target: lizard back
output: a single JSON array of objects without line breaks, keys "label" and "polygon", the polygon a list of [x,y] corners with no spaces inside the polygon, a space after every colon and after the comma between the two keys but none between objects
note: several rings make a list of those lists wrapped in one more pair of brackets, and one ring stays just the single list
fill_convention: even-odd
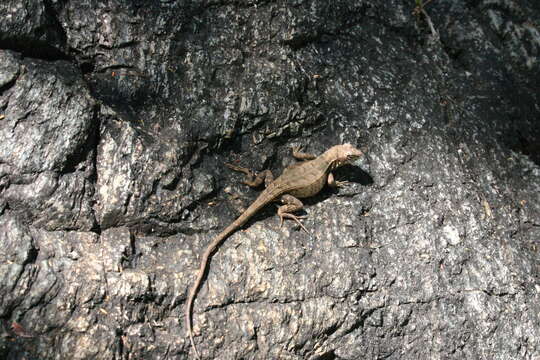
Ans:
[{"label": "lizard back", "polygon": [[305,162],[294,164],[285,169],[282,175],[277,178],[274,182],[277,186],[283,187],[283,193],[286,193],[298,198],[304,198],[312,196],[318,193],[323,188],[326,183],[330,164],[322,159],[319,158]]}]

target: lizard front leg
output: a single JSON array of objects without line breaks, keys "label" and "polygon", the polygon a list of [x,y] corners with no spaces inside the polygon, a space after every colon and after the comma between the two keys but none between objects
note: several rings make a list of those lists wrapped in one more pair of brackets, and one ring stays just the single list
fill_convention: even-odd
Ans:
[{"label": "lizard front leg", "polygon": [[331,187],[335,189],[349,183],[348,181],[341,181],[335,180],[335,179],[332,173],[329,173],[327,179],[327,184]]},{"label": "lizard front leg", "polygon": [[301,151],[303,147],[302,145],[297,145],[299,146],[293,146],[292,149],[292,156],[298,160],[311,160],[316,158],[316,156],[312,154],[306,153],[305,153]]},{"label": "lizard front leg", "polygon": [[292,220],[296,221],[299,225],[305,232],[309,234],[309,233],[302,223],[298,220],[306,216],[297,216],[291,213],[300,210],[303,208],[303,204],[300,200],[293,196],[288,194],[284,194],[286,195],[282,195],[280,201],[285,205],[279,206],[277,214],[280,218],[280,228],[283,224],[284,218],[292,219]]},{"label": "lizard front leg", "polygon": [[273,175],[270,170],[266,170],[259,172],[256,176],[254,172],[249,169],[242,167],[237,166],[232,164],[226,163],[225,165],[232,170],[244,173],[246,175],[246,179],[241,182],[251,187],[258,187],[264,182],[266,188],[274,179]]}]

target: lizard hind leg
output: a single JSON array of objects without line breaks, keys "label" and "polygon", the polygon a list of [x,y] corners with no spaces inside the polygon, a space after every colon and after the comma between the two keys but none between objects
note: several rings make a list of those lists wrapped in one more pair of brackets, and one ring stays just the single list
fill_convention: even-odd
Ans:
[{"label": "lizard hind leg", "polygon": [[270,170],[266,170],[259,172],[256,176],[253,171],[247,168],[242,167],[227,163],[225,165],[232,170],[246,174],[246,179],[241,182],[251,187],[258,187],[264,182],[266,188],[274,180],[274,176]]},{"label": "lizard hind leg", "polygon": [[279,206],[277,214],[280,218],[280,228],[283,224],[284,218],[292,219],[297,222],[297,223],[305,232],[309,234],[309,233],[305,227],[300,221],[299,219],[305,218],[307,216],[297,216],[291,213],[300,210],[303,208],[303,204],[300,200],[295,197],[291,195],[286,194],[282,195],[280,201],[285,205]]}]

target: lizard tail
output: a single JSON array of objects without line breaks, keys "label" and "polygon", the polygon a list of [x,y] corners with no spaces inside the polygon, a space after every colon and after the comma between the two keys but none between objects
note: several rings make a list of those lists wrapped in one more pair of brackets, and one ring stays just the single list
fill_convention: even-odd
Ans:
[{"label": "lizard tail", "polygon": [[193,284],[189,292],[185,309],[185,325],[189,335],[191,344],[196,354],[196,358],[200,360],[201,358],[194,341],[192,325],[192,312],[194,300],[206,271],[208,264],[208,260],[210,256],[215,249],[219,244],[231,231],[232,225],[223,232],[216,237],[208,247],[203,254],[201,258],[200,265],[195,282]]},{"label": "lizard tail", "polygon": [[185,323],[189,336],[191,344],[196,354],[196,358],[200,360],[201,358],[194,341],[192,325],[192,315],[193,303],[197,292],[202,281],[202,279],[205,273],[207,261],[209,254],[208,252],[204,252],[200,268],[195,281],[189,292],[185,310]]},{"label": "lizard tail", "polygon": [[192,327],[192,312],[194,300],[201,284],[209,263],[209,259],[211,255],[221,242],[242,225],[261,208],[279,195],[280,188],[273,192],[265,191],[251,204],[249,208],[215,238],[208,246],[201,257],[200,264],[196,279],[189,291],[187,302],[185,308],[185,325],[189,335],[191,344],[195,352],[197,359],[201,359],[200,355],[195,345]]},{"label": "lizard tail", "polygon": [[200,360],[201,358],[196,346],[194,340],[192,329],[190,312],[188,312],[186,311],[185,317],[186,317],[185,321],[187,325],[187,329],[188,331],[191,344],[195,352],[196,356],[196,358]]}]

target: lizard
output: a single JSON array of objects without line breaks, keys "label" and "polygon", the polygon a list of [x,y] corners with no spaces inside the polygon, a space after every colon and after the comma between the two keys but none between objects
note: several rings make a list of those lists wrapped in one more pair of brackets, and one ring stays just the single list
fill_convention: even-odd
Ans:
[{"label": "lizard", "polygon": [[247,178],[243,183],[253,187],[258,186],[265,182],[266,187],[253,203],[235,220],[212,240],[203,253],[200,260],[200,266],[197,273],[196,278],[189,291],[185,308],[185,326],[197,359],[201,359],[193,337],[192,322],[192,313],[194,300],[207,270],[211,256],[216,249],[227,237],[240,228],[261,209],[268,204],[275,201],[280,201],[283,205],[279,206],[277,213],[280,219],[280,226],[282,226],[284,217],[295,221],[307,232],[303,224],[298,219],[303,218],[292,213],[302,209],[303,205],[299,198],[305,198],[313,196],[320,192],[326,183],[334,187],[341,186],[343,182],[336,181],[331,171],[341,166],[353,162],[364,154],[350,144],[335,145],[317,157],[313,155],[301,152],[301,147],[293,147],[293,157],[307,161],[296,163],[286,168],[280,176],[274,180],[272,174],[269,170],[262,171],[256,177],[250,170],[230,164],[224,164],[232,170],[245,173]]}]

